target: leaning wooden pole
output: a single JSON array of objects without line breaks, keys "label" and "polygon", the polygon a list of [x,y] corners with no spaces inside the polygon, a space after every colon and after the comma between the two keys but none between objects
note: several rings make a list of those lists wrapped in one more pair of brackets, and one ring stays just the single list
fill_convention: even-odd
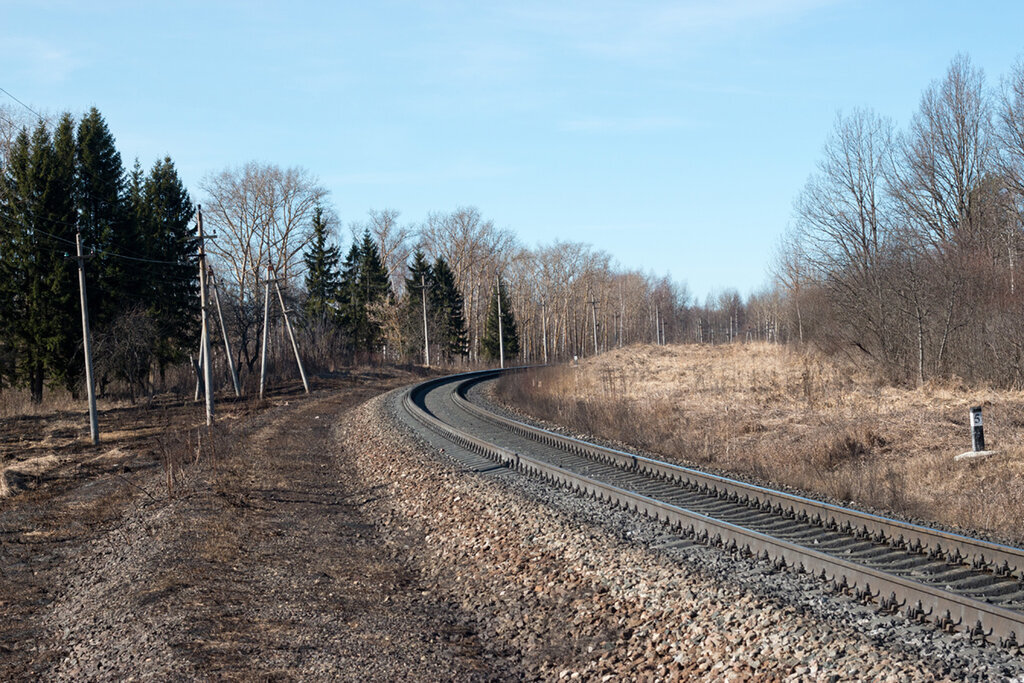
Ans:
[{"label": "leaning wooden pole", "polygon": [[504,355],[503,332],[502,318],[501,301],[500,277],[496,275],[496,284],[498,328],[500,364],[500,368],[504,369]]},{"label": "leaning wooden pole", "polygon": [[201,392],[205,392],[203,379],[204,347],[202,340],[200,340],[200,345],[198,350],[197,359],[194,364],[196,375],[196,386],[194,396],[194,402],[198,402]]},{"label": "leaning wooden pole", "polygon": [[543,352],[543,361],[546,366],[548,363],[548,346],[546,324],[546,298],[542,298],[542,330]]},{"label": "leaning wooden pole", "polygon": [[428,369],[430,366],[429,343],[426,298],[426,290],[425,275],[421,272],[421,285],[422,307],[423,318],[424,340],[425,365]]},{"label": "leaning wooden pole", "polygon": [[204,236],[201,207],[197,205],[197,219],[199,243],[200,277],[202,328],[203,379],[206,411],[206,424],[209,426],[213,424],[213,415],[214,411],[212,373],[212,367],[209,338],[207,281]]},{"label": "leaning wooden pole", "polygon": [[259,396],[261,400],[264,395],[268,333],[269,315],[269,294],[271,275],[271,265],[268,260],[267,269],[267,275],[265,284],[263,334],[262,336],[261,359]]},{"label": "leaning wooden pole", "polygon": [[83,339],[85,362],[85,376],[89,406],[90,424],[90,435],[92,444],[96,445],[99,441],[98,421],[92,363],[90,327],[89,323],[84,265],[85,255],[83,257],[80,233],[76,233],[76,245],[80,292],[80,300],[82,315]]},{"label": "leaning wooden pole", "polygon": [[218,318],[223,337],[227,359],[236,397],[241,397],[240,385],[237,370],[234,363],[228,335],[224,323],[221,306],[219,300],[219,293],[212,269],[209,272],[213,295],[214,302],[217,310]]},{"label": "leaning wooden pole", "polygon": [[301,360],[295,337],[289,320],[287,308],[286,309],[280,287],[275,277],[274,283],[281,307],[286,329],[290,339],[306,395],[310,393],[309,385],[307,379]]}]

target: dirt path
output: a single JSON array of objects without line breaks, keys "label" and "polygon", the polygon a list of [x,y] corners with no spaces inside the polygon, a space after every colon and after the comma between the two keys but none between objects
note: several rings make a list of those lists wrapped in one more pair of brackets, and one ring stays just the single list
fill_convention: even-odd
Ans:
[{"label": "dirt path", "polygon": [[176,496],[169,500],[160,467],[85,479],[49,496],[40,491],[3,502],[0,511],[0,679],[102,679],[188,677],[239,679],[269,679],[426,680],[482,678],[498,673],[490,670],[458,610],[422,587],[413,564],[420,538],[380,537],[363,506],[381,493],[363,483],[333,428],[342,415],[369,397],[412,378],[395,374],[387,377],[355,378],[306,399],[292,400],[232,425],[217,445],[217,454],[191,467]]}]

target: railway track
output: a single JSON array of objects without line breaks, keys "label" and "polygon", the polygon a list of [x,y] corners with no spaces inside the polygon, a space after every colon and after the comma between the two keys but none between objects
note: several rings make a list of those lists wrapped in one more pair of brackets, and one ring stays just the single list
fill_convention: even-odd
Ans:
[{"label": "railway track", "polygon": [[466,398],[471,386],[495,378],[501,371],[485,371],[430,380],[408,390],[402,404],[415,420],[489,463],[471,462],[478,469],[506,469],[539,477],[668,523],[696,541],[716,544],[729,550],[772,560],[777,565],[814,573],[859,600],[919,622],[929,621],[946,630],[966,630],[972,638],[1018,649],[1024,644],[1024,550],[874,515],[690,469],[567,437],[492,413]]}]

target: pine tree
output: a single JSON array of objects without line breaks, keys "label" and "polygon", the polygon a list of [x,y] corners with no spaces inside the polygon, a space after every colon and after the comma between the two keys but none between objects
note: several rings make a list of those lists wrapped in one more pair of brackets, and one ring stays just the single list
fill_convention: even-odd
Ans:
[{"label": "pine tree", "polygon": [[424,354],[424,297],[426,297],[427,317],[427,332],[430,344],[434,347],[438,346],[435,303],[433,299],[434,277],[429,263],[421,250],[417,250],[414,254],[405,283],[405,299],[401,310],[403,349],[403,353],[408,357],[415,357],[425,361]]},{"label": "pine tree", "polygon": [[307,297],[304,307],[307,315],[312,319],[337,319],[336,309],[341,283],[339,268],[341,253],[338,245],[328,245],[329,228],[324,220],[322,207],[318,206],[314,209],[313,224],[313,239],[310,247],[304,257],[306,268],[305,284],[307,292]]},{"label": "pine tree", "polygon": [[432,267],[433,283],[431,294],[438,330],[438,344],[446,358],[463,357],[468,356],[468,335],[464,312],[464,300],[456,285],[454,274],[443,257],[438,256]]},{"label": "pine tree", "polygon": [[371,315],[377,307],[394,302],[387,273],[383,266],[378,248],[367,230],[360,243],[352,245],[342,269],[341,282],[341,314],[342,324],[348,335],[353,350],[371,352],[378,349],[383,338],[382,324]]},{"label": "pine tree", "polygon": [[29,386],[33,402],[41,402],[44,383],[72,386],[77,374],[71,362],[76,346],[74,339],[73,265],[66,258],[69,243],[73,244],[76,218],[72,202],[73,159],[69,154],[70,127],[66,116],[59,124],[56,141],[42,121],[30,137],[26,129],[17,137],[0,181],[0,231],[4,236],[0,248],[0,279],[5,289],[5,324],[1,332],[8,364],[5,371],[16,383]]},{"label": "pine tree", "polygon": [[499,278],[498,286],[492,295],[485,324],[482,347],[485,357],[492,360],[497,359],[501,356],[499,340],[499,296],[501,313],[501,338],[503,342],[504,357],[506,361],[519,353],[519,342],[515,319],[503,282]]},{"label": "pine tree", "polygon": [[104,329],[124,308],[123,294],[136,292],[145,284],[143,263],[115,257],[115,255],[139,256],[140,247],[138,237],[132,222],[125,214],[123,199],[125,188],[125,175],[120,155],[105,121],[96,108],[92,108],[79,123],[76,144],[78,175],[76,196],[83,240],[88,248],[97,249],[97,258],[90,262],[91,270],[96,273],[96,287],[90,289],[90,303],[92,319],[97,329]]},{"label": "pine tree", "polygon": [[[166,157],[156,162],[141,186],[142,207],[134,207],[129,203],[136,225],[134,231],[139,237],[143,257],[149,260],[153,277],[148,278],[144,286],[148,313],[155,324],[156,336],[153,352],[162,378],[167,365],[184,359],[189,350],[195,348],[200,335],[199,309],[198,236],[194,223],[195,209],[170,157]],[[135,195],[138,181],[134,171],[129,182],[129,198]]]}]

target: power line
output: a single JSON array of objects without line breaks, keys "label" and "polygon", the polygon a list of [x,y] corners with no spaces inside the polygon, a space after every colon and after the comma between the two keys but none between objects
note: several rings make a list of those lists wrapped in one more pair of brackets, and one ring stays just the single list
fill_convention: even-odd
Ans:
[{"label": "power line", "polygon": [[[176,261],[172,261],[142,258],[129,256],[108,250],[93,248],[91,252],[125,260],[147,263],[158,265],[163,265],[178,266],[192,268],[193,264]],[[72,241],[45,231],[39,228],[29,226],[14,218],[14,222],[18,223],[24,229],[52,240],[73,246],[75,243]],[[0,225],[0,229],[6,229],[9,234],[18,234],[6,226]],[[66,251],[62,253],[70,253]],[[62,222],[56,222],[62,224]]]},{"label": "power line", "polygon": [[32,113],[41,120],[45,120],[45,117],[44,117],[26,104],[12,94],[4,88],[0,87],[0,92],[2,92],[26,109]]}]

